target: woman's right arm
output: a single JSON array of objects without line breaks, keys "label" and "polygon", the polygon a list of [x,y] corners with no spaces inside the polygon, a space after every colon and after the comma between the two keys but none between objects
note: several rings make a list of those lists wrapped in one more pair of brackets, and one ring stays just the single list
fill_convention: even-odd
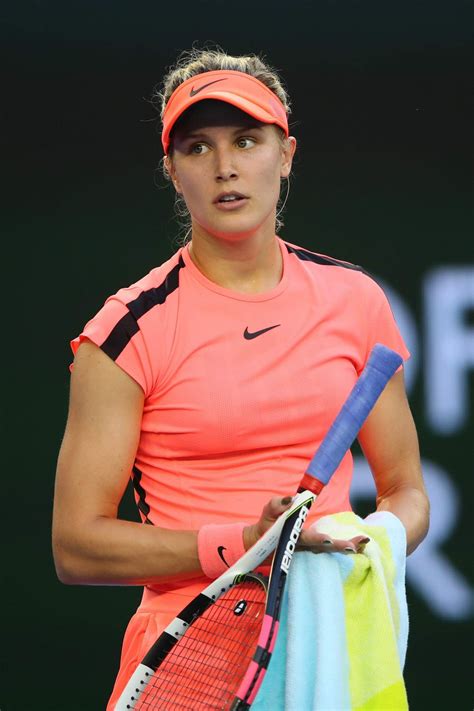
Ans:
[{"label": "woman's right arm", "polygon": [[193,577],[202,573],[197,552],[197,531],[176,531],[117,519],[118,507],[128,482],[138,446],[144,399],[141,387],[95,345],[88,341],[82,343],[77,352],[72,373],[68,419],[57,465],[53,520],[53,552],[58,578],[67,584],[135,584],[158,583],[164,579]]}]

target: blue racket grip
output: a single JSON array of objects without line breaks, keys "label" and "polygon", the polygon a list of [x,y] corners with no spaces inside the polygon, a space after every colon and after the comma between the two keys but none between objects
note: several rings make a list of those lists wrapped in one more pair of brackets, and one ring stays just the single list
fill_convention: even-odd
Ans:
[{"label": "blue racket grip", "polygon": [[401,356],[385,346],[377,343],[373,348],[365,367],[305,472],[326,485],[357,436],[359,431],[389,380],[403,362]]}]

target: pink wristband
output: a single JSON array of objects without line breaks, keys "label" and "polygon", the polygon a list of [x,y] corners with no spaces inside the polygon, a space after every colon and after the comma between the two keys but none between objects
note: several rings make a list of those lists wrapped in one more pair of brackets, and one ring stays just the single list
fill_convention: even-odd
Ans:
[{"label": "pink wristband", "polygon": [[231,524],[209,524],[201,527],[198,533],[198,554],[201,566],[205,575],[210,578],[217,578],[236,562],[245,552],[243,537],[243,530],[247,524],[243,523],[233,523]]}]

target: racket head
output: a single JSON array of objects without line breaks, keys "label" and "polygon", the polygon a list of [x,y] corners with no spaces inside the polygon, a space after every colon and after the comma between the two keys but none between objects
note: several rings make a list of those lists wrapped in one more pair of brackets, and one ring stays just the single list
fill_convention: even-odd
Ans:
[{"label": "racket head", "polygon": [[[295,511],[299,510],[303,502],[313,498],[313,494],[306,492],[295,496],[289,509],[281,514],[277,520],[251,548],[219,578],[213,581],[183,609],[158,638],[130,678],[115,707],[115,711],[144,708],[150,711],[155,708],[168,708],[159,702],[154,707],[152,699],[145,705],[145,692],[159,667],[167,657],[176,644],[180,643],[184,635],[188,635],[200,616],[205,614],[208,609],[229,593],[229,601],[241,594],[235,605],[242,600],[246,601],[246,595],[250,594],[247,588],[241,587],[257,580],[259,587],[256,588],[262,596],[262,611],[264,608],[267,580],[252,572],[268,558],[275,549],[279,541],[281,533],[289,516]],[[239,657],[238,665],[240,675],[235,687],[233,697],[241,680],[242,676],[252,657],[250,652],[249,656]],[[249,635],[253,645],[252,654],[255,650],[256,640],[261,630],[258,628],[255,634]],[[204,708],[229,708],[231,704],[213,706],[208,703]],[[233,609],[232,623],[239,616]],[[199,706],[192,706],[192,700],[187,708],[199,708]],[[261,628],[263,613],[258,622]],[[174,706],[168,707],[180,709],[173,700]],[[196,658],[195,667],[201,662]],[[239,622],[239,627],[243,627],[243,623]],[[241,605],[246,610],[248,606]]]},{"label": "racket head", "polygon": [[251,662],[261,630],[267,593],[267,577],[254,573],[235,576],[214,593],[215,600],[201,593],[190,603],[156,640],[131,678],[116,707],[116,711],[128,709],[145,710],[190,710],[229,709],[242,679],[242,672]]}]

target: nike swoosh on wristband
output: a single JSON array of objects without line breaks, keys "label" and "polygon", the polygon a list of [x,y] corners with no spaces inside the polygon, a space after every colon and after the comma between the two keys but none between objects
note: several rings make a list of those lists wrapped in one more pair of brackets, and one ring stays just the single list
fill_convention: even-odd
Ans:
[{"label": "nike swoosh on wristband", "polygon": [[220,82],[225,80],[225,78],[221,78],[221,79],[214,80],[210,82],[203,85],[197,89],[192,88],[189,95],[191,98],[207,87],[215,83]]},{"label": "nike swoosh on wristband", "polygon": [[228,568],[230,567],[226,560],[225,559],[223,553],[224,550],[227,550],[226,547],[222,546],[220,546],[217,548],[217,552],[219,556],[224,563]]},{"label": "nike swoosh on wristband", "polygon": [[246,328],[243,335],[246,340],[250,340],[255,338],[259,336],[268,331],[280,326],[282,324],[278,324],[253,332],[249,332],[247,326]]}]

